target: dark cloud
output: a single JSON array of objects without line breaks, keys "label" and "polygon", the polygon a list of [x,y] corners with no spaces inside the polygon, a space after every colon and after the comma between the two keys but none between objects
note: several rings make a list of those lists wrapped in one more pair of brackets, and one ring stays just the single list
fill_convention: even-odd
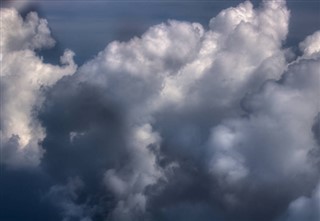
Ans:
[{"label": "dark cloud", "polygon": [[122,113],[116,107],[99,88],[83,84],[71,84],[72,78],[65,78],[47,93],[47,98],[41,110],[40,115],[41,122],[45,126],[47,135],[42,144],[46,151],[42,161],[43,166],[57,175],[62,175],[65,173],[70,175],[73,173],[85,172],[89,175],[93,175],[100,172],[95,169],[105,169],[117,163],[116,161],[121,159],[121,148],[124,144],[124,136],[125,130],[121,117]]},{"label": "dark cloud", "polygon": [[[113,101],[100,88],[87,84],[73,84],[74,77],[68,77],[63,79],[52,88],[46,91],[46,99],[40,112],[39,118],[46,129],[47,137],[43,140],[42,145],[45,150],[41,165],[60,185],[56,188],[52,187],[50,191],[49,195],[56,204],[61,205],[68,205],[70,207],[62,206],[63,212],[70,220],[83,218],[85,221],[85,215],[94,220],[103,220],[114,206],[114,201],[113,197],[105,188],[102,181],[104,174],[107,169],[116,167],[126,161],[127,157],[123,147],[125,145],[125,129],[121,111]],[[73,179],[77,176],[83,185],[79,191],[81,196],[73,197],[69,197],[68,188],[63,185],[73,185],[68,180]]]}]

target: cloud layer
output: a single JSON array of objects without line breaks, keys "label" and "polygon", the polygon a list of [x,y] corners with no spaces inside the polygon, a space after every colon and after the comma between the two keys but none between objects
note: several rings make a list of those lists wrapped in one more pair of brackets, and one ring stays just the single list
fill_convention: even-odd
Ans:
[{"label": "cloud layer", "polygon": [[[210,20],[208,30],[200,24],[172,20],[152,27],[140,37],[136,37],[127,42],[112,42],[94,58],[78,68],[72,60],[73,53],[67,49],[61,60],[61,66],[46,64],[37,55],[37,50],[54,46],[46,21],[31,12],[24,20],[13,9],[1,9],[4,22],[1,32],[5,33],[1,41],[2,60],[1,79],[1,135],[3,159],[0,163],[9,171],[13,169],[38,171],[39,182],[43,184],[43,193],[35,196],[51,206],[63,221],[79,220],[83,221],[180,220],[248,220],[275,221],[302,220],[314,221],[319,219],[319,174],[320,170],[319,105],[320,36],[319,31],[307,37],[300,45],[301,55],[295,55],[290,48],[282,48],[288,33],[289,12],[284,1],[264,1],[258,9],[247,1],[235,7],[224,10]],[[49,177],[50,182],[45,182],[43,177]]]}]

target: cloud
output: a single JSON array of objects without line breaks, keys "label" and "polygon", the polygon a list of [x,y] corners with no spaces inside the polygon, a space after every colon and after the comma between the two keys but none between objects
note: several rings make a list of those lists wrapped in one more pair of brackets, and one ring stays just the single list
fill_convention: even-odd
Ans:
[{"label": "cloud", "polygon": [[56,82],[64,75],[69,75],[75,72],[76,66],[72,61],[73,53],[67,50],[61,58],[62,66],[55,66],[43,63],[42,59],[36,55],[35,50],[54,46],[54,41],[50,36],[50,31],[47,26],[47,22],[43,19],[39,19],[36,13],[29,13],[24,21],[14,9],[1,9],[1,14],[2,22],[1,31],[2,35],[1,42],[1,101],[2,105],[1,112],[1,139],[2,143],[1,148],[4,154],[2,163],[15,167],[24,166],[33,166],[39,164],[42,153],[42,149],[38,144],[45,136],[44,131],[39,122],[34,115],[34,110],[40,107],[43,100],[41,93],[41,88],[53,85]]},{"label": "cloud", "polygon": [[319,208],[320,202],[320,193],[319,184],[314,191],[312,196],[310,198],[303,196],[290,203],[288,210],[287,219],[285,220],[290,220],[294,221],[299,220],[307,220],[314,221],[319,220],[320,216]]},{"label": "cloud", "polygon": [[305,58],[307,56],[315,56],[319,55],[320,49],[320,31],[318,31],[313,34],[313,35],[308,36],[303,42],[301,42],[299,46],[302,52],[303,50]]},{"label": "cloud", "polygon": [[[90,130],[109,130],[108,120],[104,125],[94,119],[101,114],[90,115],[91,111],[105,106],[110,111],[121,115],[123,127],[117,136],[125,138],[120,145],[113,145],[113,152],[120,154],[119,162],[106,163],[111,160],[106,156],[104,164],[100,164],[106,171],[104,178],[106,189],[115,196],[116,203],[110,218],[116,220],[124,220],[141,219],[147,211],[150,198],[146,190],[161,181],[170,183],[160,188],[166,188],[171,185],[167,173],[173,168],[185,167],[183,160],[188,160],[196,170],[203,170],[203,156],[207,151],[206,143],[209,138],[210,131],[221,119],[231,116],[237,116],[243,113],[239,104],[245,94],[250,93],[257,89],[268,79],[279,79],[285,67],[285,55],[280,46],[287,33],[289,14],[283,2],[273,3],[266,2],[264,6],[258,10],[254,10],[250,2],[245,2],[237,7],[221,12],[210,24],[210,30],[205,30],[200,24],[174,21],[152,27],[140,38],[135,38],[126,43],[114,42],[110,44],[92,60],[80,67],[76,75],[63,83],[76,85],[74,90],[64,90],[63,94],[68,101],[63,103],[62,109],[71,109],[74,116],[84,110],[89,124],[80,125],[74,124],[64,112],[52,111],[53,116],[59,117],[54,121],[70,122],[65,132],[60,128],[51,134],[50,109],[56,107],[49,97],[47,102],[52,104],[43,110],[44,124],[49,128],[47,137],[44,142],[47,152],[43,162],[56,159],[50,155],[57,143],[64,139],[56,137],[59,132],[64,137],[71,135],[82,140],[90,139]],[[219,163],[220,167],[239,178],[249,172],[238,167],[242,160],[235,164],[232,157],[222,159]],[[100,98],[95,104],[78,105],[85,100],[82,87],[87,88],[85,93],[91,94],[93,89],[99,91],[92,99]],[[196,188],[197,181],[194,181],[189,167],[181,168],[189,180],[195,183],[191,188]],[[53,93],[61,94],[62,81],[54,88]],[[75,155],[70,151],[71,162],[77,162]],[[94,170],[100,165],[91,162],[94,167],[88,166]],[[209,196],[209,203],[217,199]],[[104,141],[100,145],[105,143],[105,148],[110,145]],[[160,203],[156,198],[154,204]],[[94,151],[88,148],[85,152]],[[272,17],[273,12],[278,17]],[[118,119],[111,116],[106,118]],[[221,26],[228,26],[225,30]],[[77,165],[70,165],[72,169]],[[203,176],[207,176],[205,170]]]},{"label": "cloud", "polygon": [[[246,107],[249,111],[248,116],[228,119],[213,129],[209,146],[209,152],[212,156],[208,160],[209,170],[216,180],[217,176],[220,184],[227,189],[225,194],[232,194],[233,200],[232,204],[237,208],[241,202],[244,211],[247,203],[247,210],[251,210],[256,207],[251,203],[262,201],[269,207],[265,200],[271,196],[261,195],[266,192],[276,191],[275,186],[282,193],[277,196],[273,194],[273,208],[281,207],[297,196],[306,194],[313,189],[319,179],[319,167],[313,163],[318,156],[309,154],[319,148],[312,130],[315,118],[319,112],[318,95],[319,86],[317,82],[319,75],[319,61],[302,59],[289,65],[280,82],[272,81],[267,82],[258,93],[245,98]],[[252,202],[243,199],[243,194],[250,196]],[[225,198],[225,204],[230,205],[229,199]]]},{"label": "cloud", "polygon": [[7,31],[3,43],[4,77],[1,81],[5,111],[1,113],[1,137],[5,142],[3,148],[7,165],[23,167],[30,164],[37,165],[54,183],[47,186],[46,199],[59,210],[62,220],[186,220],[194,220],[200,217],[204,220],[285,220],[289,217],[316,217],[317,195],[316,188],[319,182],[319,138],[317,126],[319,122],[319,31],[308,37],[300,44],[301,56],[288,56],[290,49],[282,48],[288,33],[289,13],[284,1],[264,1],[258,9],[247,1],[236,7],[224,10],[210,20],[208,30],[200,24],[173,20],[152,27],[140,37],[136,37],[127,42],[112,42],[94,58],[77,69],[72,60],[72,52],[68,51],[62,57],[62,67],[44,64],[34,50],[54,45],[45,21],[32,14],[24,21],[12,10],[4,11],[8,27],[14,24],[20,32]]},{"label": "cloud", "polygon": [[76,219],[82,221],[93,221],[90,217],[92,212],[95,209],[90,207],[84,203],[76,203],[75,201],[79,201],[80,195],[84,185],[82,180],[78,177],[68,179],[67,185],[55,185],[51,187],[48,193],[45,197],[62,210],[63,221],[75,220]]}]

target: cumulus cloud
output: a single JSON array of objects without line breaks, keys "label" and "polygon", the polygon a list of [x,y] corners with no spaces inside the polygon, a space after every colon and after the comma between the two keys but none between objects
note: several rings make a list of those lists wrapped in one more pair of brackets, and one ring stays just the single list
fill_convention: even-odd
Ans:
[{"label": "cumulus cloud", "polygon": [[[200,24],[174,21],[152,27],[140,38],[133,39],[127,43],[113,42],[93,60],[87,63],[79,69],[78,81],[90,83],[102,88],[106,94],[112,94],[111,99],[124,109],[128,126],[126,150],[130,159],[123,164],[121,169],[107,171],[105,179],[107,187],[119,197],[119,204],[115,211],[115,219],[133,220],[130,210],[145,210],[147,200],[144,195],[145,189],[161,180],[172,182],[165,176],[172,164],[184,167],[182,161],[187,160],[198,170],[204,170],[203,156],[208,150],[213,155],[208,170],[217,177],[216,171],[223,176],[227,173],[229,182],[236,182],[250,172],[242,165],[245,160],[241,155],[231,150],[227,154],[216,144],[212,145],[213,153],[206,143],[211,129],[223,118],[244,113],[239,104],[247,93],[253,93],[268,79],[279,79],[285,67],[285,57],[281,45],[287,33],[289,14],[283,2],[266,2],[260,9],[255,10],[250,2],[246,2],[235,8],[227,9],[210,21],[210,30],[205,30]],[[130,134],[136,134],[142,129],[147,127],[149,132],[143,132],[146,138],[156,131],[160,141],[137,142]],[[149,152],[149,145],[160,146],[160,151]],[[187,176],[191,176],[189,168],[183,168]],[[118,211],[129,214],[129,218],[125,218]],[[125,172],[129,164],[130,172]]]},{"label": "cumulus cloud", "polygon": [[61,59],[63,66],[45,65],[33,50],[53,45],[46,22],[32,13],[23,21],[13,10],[7,10],[7,27],[14,24],[21,31],[18,35],[9,30],[5,36],[16,36],[14,42],[7,37],[1,44],[4,49],[3,60],[5,78],[1,79],[5,111],[1,113],[1,135],[5,142],[3,148],[8,155],[5,164],[16,165],[26,162],[28,156],[34,156],[34,161],[57,183],[50,187],[46,196],[56,203],[64,220],[193,220],[261,220],[297,220],[308,217],[317,218],[320,151],[319,144],[319,71],[320,67],[319,32],[309,36],[299,45],[303,55],[288,61],[288,50],[282,47],[288,33],[289,12],[284,1],[264,1],[258,9],[247,1],[235,7],[224,10],[209,21],[209,30],[200,24],[173,20],[152,27],[140,37],[136,37],[127,42],[112,42],[94,58],[77,69],[72,60],[72,53],[68,50]]},{"label": "cumulus cloud", "polygon": [[[193,200],[199,201],[201,208],[214,208],[208,214],[217,209],[228,213],[230,217],[238,217],[269,220],[279,215],[291,200],[313,189],[318,178],[318,169],[308,161],[311,152],[317,147],[312,130],[315,116],[319,112],[316,102],[318,60],[308,60],[314,51],[316,37],[308,37],[300,48],[307,53],[288,66],[286,62],[286,50],[281,48],[288,31],[289,13],[283,1],[265,1],[260,8],[254,9],[250,1],[223,11],[210,21],[210,30],[205,30],[200,24],[172,21],[152,27],[140,38],[135,38],[126,43],[122,42],[114,42],[110,44],[92,60],[83,65],[73,79],[79,85],[89,85],[94,88],[98,88],[103,95],[98,106],[105,105],[121,114],[123,129],[119,132],[125,141],[117,149],[122,157],[105,167],[104,180],[106,191],[115,196],[115,204],[108,217],[113,220],[137,220],[148,217],[154,219],[154,213],[167,218],[167,209],[173,214],[180,210],[173,205],[187,205]],[[86,126],[81,129],[77,126],[73,129],[78,134],[86,134],[90,129]],[[179,194],[171,193],[177,188],[182,189]],[[276,185],[279,192],[270,194]],[[198,192],[194,200],[190,192]],[[308,72],[308,77],[302,76],[302,72]],[[176,177],[186,182],[174,181]],[[255,203],[264,201],[264,205]]]},{"label": "cumulus cloud", "polygon": [[2,143],[1,148],[4,154],[2,163],[13,166],[18,166],[35,165],[39,164],[42,153],[42,149],[39,145],[45,135],[44,131],[39,122],[34,115],[34,110],[40,107],[43,100],[41,93],[41,88],[53,85],[56,82],[64,75],[69,75],[75,72],[76,66],[72,61],[73,52],[67,50],[61,58],[62,66],[56,66],[44,63],[41,58],[36,55],[35,50],[54,46],[54,41],[50,36],[50,31],[45,20],[38,17],[36,13],[29,13],[24,21],[15,9],[1,9],[1,16],[2,22],[1,31],[2,35],[1,40],[1,106],[1,141]]}]

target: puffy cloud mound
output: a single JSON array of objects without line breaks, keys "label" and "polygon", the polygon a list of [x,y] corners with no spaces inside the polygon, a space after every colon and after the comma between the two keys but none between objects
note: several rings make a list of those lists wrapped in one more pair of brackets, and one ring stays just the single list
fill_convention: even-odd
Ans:
[{"label": "puffy cloud mound", "polygon": [[1,33],[2,33],[0,45],[1,51],[1,101],[1,148],[3,155],[1,163],[15,167],[38,165],[43,151],[39,144],[45,136],[44,131],[34,113],[35,109],[39,108],[44,98],[41,93],[41,88],[53,85],[63,76],[71,74],[75,72],[76,66],[72,61],[73,53],[67,50],[61,58],[62,67],[43,63],[42,59],[36,55],[35,50],[51,47],[54,45],[54,41],[50,36],[50,32],[46,20],[38,18],[36,13],[29,13],[24,21],[14,9],[1,9]]},{"label": "puffy cloud mound", "polygon": [[320,219],[320,209],[319,211],[320,205],[320,186],[318,185],[316,189],[315,189],[312,197],[310,198],[304,196],[299,198],[291,203],[290,204],[288,211],[288,216],[287,220],[297,221],[300,220],[306,220],[315,221]]},{"label": "puffy cloud mound", "polygon": [[[288,33],[289,12],[284,1],[264,1],[258,9],[247,1],[233,8],[226,9],[210,20],[208,31],[200,24],[173,20],[151,27],[146,33],[127,42],[112,42],[93,59],[87,62],[73,74],[75,67],[68,52],[63,58],[67,65],[58,67],[42,63],[32,50],[52,44],[44,21],[31,14],[32,19],[22,21],[16,13],[13,20],[20,24],[19,29],[27,29],[16,41],[21,42],[19,50],[13,49],[8,39],[2,46],[8,50],[3,57],[7,70],[18,69],[14,73],[19,73],[16,81],[4,84],[4,106],[7,114],[1,116],[1,132],[6,140],[5,150],[13,150],[9,163],[16,162],[13,157],[25,157],[25,151],[45,150],[39,167],[54,181],[44,198],[52,202],[60,209],[62,220],[111,220],[121,221],[144,220],[267,220],[286,220],[317,219],[319,203],[318,196],[320,152],[319,141],[319,71],[320,67],[319,32],[307,37],[300,45],[302,55],[293,61],[287,61],[288,50],[282,47]],[[32,53],[31,60],[38,61],[36,70],[25,54],[19,55],[19,65],[9,65],[9,54]],[[25,84],[31,75],[36,79],[34,84]],[[16,106],[21,99],[26,103],[21,109]],[[16,91],[16,97],[9,96],[12,90]],[[38,26],[42,26],[34,32],[28,30]],[[13,85],[21,81],[19,90]],[[11,119],[9,113],[16,113],[16,117]],[[51,87],[42,90],[42,85]],[[38,162],[41,154],[37,152]],[[37,146],[40,140],[42,147]]]}]

